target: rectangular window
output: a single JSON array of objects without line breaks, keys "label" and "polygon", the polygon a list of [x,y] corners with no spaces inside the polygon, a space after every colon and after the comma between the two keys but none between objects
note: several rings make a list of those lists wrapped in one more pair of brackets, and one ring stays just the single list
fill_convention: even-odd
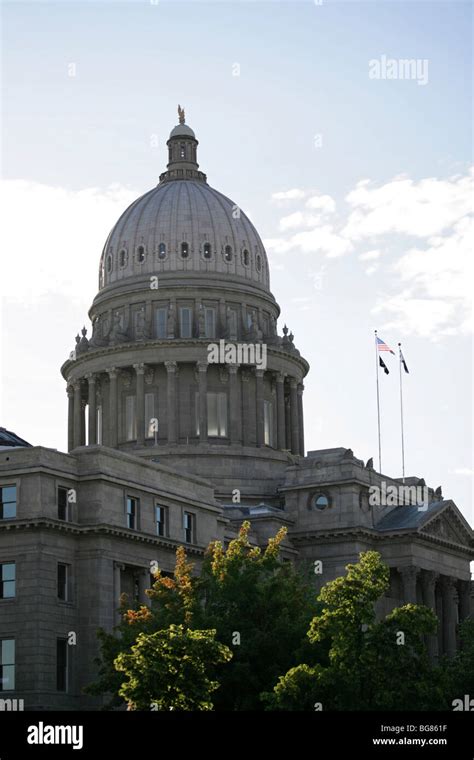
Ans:
[{"label": "rectangular window", "polygon": [[4,563],[0,564],[0,599],[14,598],[16,594],[16,567],[14,561],[9,563]]},{"label": "rectangular window", "polygon": [[137,439],[136,422],[136,395],[126,395],[125,420],[125,426],[126,440],[128,441]]},{"label": "rectangular window", "polygon": [[165,536],[167,529],[167,510],[164,506],[155,505],[155,512],[156,532],[158,536]]},{"label": "rectangular window", "polygon": [[57,598],[62,601],[69,601],[69,565],[62,563],[58,563],[57,568]]},{"label": "rectangular window", "polygon": [[68,520],[68,487],[59,486],[57,490],[57,501],[58,515],[58,519],[66,521]]},{"label": "rectangular window", "polygon": [[154,393],[145,393],[145,438],[154,438],[156,425],[155,419],[155,398]]},{"label": "rectangular window", "polygon": [[0,519],[11,519],[16,517],[17,490],[15,485],[9,485],[0,487]]},{"label": "rectangular window", "polygon": [[137,529],[138,507],[138,500],[132,497],[127,496],[126,505],[127,527],[130,529],[135,530]]},{"label": "rectangular window", "polygon": [[180,307],[180,338],[192,338],[192,313],[191,308],[187,307]]},{"label": "rectangular window", "polygon": [[264,441],[265,445],[269,446],[273,446],[273,409],[272,402],[265,400],[264,403]]},{"label": "rectangular window", "polygon": [[[226,393],[219,393],[209,392],[207,395],[207,409],[208,435],[215,437],[223,437],[227,436],[227,397]],[[195,398],[196,434],[199,435],[199,393],[196,391]]]},{"label": "rectangular window", "polygon": [[156,308],[155,315],[155,333],[157,338],[161,338],[163,339],[167,337],[167,308]]},{"label": "rectangular window", "polygon": [[10,691],[15,689],[15,639],[2,639],[0,642],[0,691]]},{"label": "rectangular window", "polygon": [[210,339],[214,339],[216,330],[215,331],[216,315],[215,309],[211,308],[205,308],[205,334],[206,338]]},{"label": "rectangular window", "polygon": [[56,689],[62,692],[66,692],[68,687],[68,648],[67,639],[56,639]]},{"label": "rectangular window", "polygon": [[184,512],[184,541],[187,543],[194,543],[195,525],[195,518],[194,514],[188,512]]},{"label": "rectangular window", "polygon": [[97,444],[102,446],[103,440],[103,418],[102,407],[103,406],[99,405],[96,410],[97,418]]}]

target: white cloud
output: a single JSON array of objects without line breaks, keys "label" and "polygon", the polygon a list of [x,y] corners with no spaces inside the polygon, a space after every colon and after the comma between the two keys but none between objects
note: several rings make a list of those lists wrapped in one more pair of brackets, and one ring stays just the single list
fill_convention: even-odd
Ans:
[{"label": "white cloud", "polygon": [[378,269],[378,266],[376,265],[370,265],[365,271],[365,272],[368,276],[372,276]]},{"label": "white cloud", "polygon": [[458,468],[454,469],[453,473],[457,475],[470,476],[471,478],[474,474],[474,469],[472,468],[465,467],[461,468]]},{"label": "white cloud", "polygon": [[335,212],[336,206],[334,199],[327,195],[316,195],[309,198],[306,202],[306,206],[307,208],[319,210],[323,213],[331,214]]},{"label": "white cloud", "polygon": [[408,178],[400,177],[378,187],[372,186],[369,180],[362,180],[346,197],[346,201],[354,208],[342,233],[353,241],[395,233],[424,238],[440,234],[472,210],[472,199],[474,175],[472,171],[468,176],[458,176],[444,180],[429,178],[416,182]]},{"label": "white cloud", "polygon": [[296,212],[281,218],[279,223],[279,227],[281,231],[285,231],[292,228],[299,227],[303,224],[304,220],[304,216],[302,212]]},{"label": "white cloud", "polygon": [[139,194],[120,185],[112,185],[104,189],[92,188],[75,191],[24,180],[3,180],[0,184],[0,201],[3,212],[2,239],[5,253],[2,263],[1,292],[11,300],[36,302],[48,294],[59,294],[73,300],[90,301],[97,291],[99,259],[108,233],[122,212]]},{"label": "white cloud", "polygon": [[274,201],[299,200],[305,197],[306,192],[300,189],[294,188],[287,191],[276,192],[272,194],[271,199]]},{"label": "white cloud", "polygon": [[379,250],[372,250],[363,253],[358,256],[359,260],[364,261],[370,261],[378,259],[381,255],[381,251]]}]

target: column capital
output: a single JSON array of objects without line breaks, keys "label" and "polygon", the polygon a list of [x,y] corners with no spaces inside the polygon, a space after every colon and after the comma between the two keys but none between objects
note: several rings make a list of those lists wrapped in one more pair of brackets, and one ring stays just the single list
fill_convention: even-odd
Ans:
[{"label": "column capital", "polygon": [[227,367],[228,371],[230,375],[236,375],[238,371],[238,367],[239,368],[237,364],[228,364]]},{"label": "column capital", "polygon": [[208,367],[208,362],[203,360],[200,360],[196,362],[196,368],[198,372],[207,373]]},{"label": "column capital", "polygon": [[143,363],[135,363],[137,364],[133,364],[133,368],[134,368],[137,375],[144,375],[146,367],[147,366]]},{"label": "column capital", "polygon": [[174,373],[177,371],[178,367],[178,363],[175,361],[166,361],[164,362],[167,372],[170,373]]},{"label": "column capital", "polygon": [[125,570],[125,566],[123,563],[116,561],[114,561],[114,568],[117,570],[121,570],[121,571]]},{"label": "column capital", "polygon": [[68,398],[73,398],[74,392],[74,388],[72,384],[68,384],[66,387],[66,391]]},{"label": "column capital", "polygon": [[257,368],[255,370],[255,374],[257,379],[263,379],[264,375],[266,370]]},{"label": "column capital", "polygon": [[415,580],[417,576],[420,571],[419,567],[412,565],[404,565],[406,566],[401,566],[397,568],[398,572],[405,578],[408,580]]},{"label": "column capital", "polygon": [[279,371],[274,373],[275,374],[276,382],[279,383],[284,383],[286,376],[286,374],[282,372]]},{"label": "column capital", "polygon": [[457,600],[458,596],[457,585],[457,580],[455,577],[444,575],[440,575],[440,583],[443,594],[450,596],[453,600]]},{"label": "column capital", "polygon": [[81,389],[81,381],[80,379],[78,380],[74,380],[72,383],[72,384],[74,391],[80,391]]},{"label": "column capital", "polygon": [[290,382],[290,388],[293,390],[297,390],[298,383],[297,382],[296,378],[291,377],[289,378]]},{"label": "column capital", "polygon": [[118,371],[116,367],[110,367],[105,370],[109,376],[110,379],[117,379],[118,375]]},{"label": "column capital", "polygon": [[299,395],[302,395],[304,390],[304,386],[303,383],[299,383],[297,387],[297,391]]}]

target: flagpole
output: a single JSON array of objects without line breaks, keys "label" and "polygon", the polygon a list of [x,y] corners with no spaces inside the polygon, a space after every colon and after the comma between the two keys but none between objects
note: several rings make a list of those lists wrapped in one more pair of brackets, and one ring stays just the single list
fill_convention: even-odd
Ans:
[{"label": "flagpole", "polygon": [[404,484],[405,478],[405,461],[404,438],[404,426],[403,403],[402,378],[402,361],[401,344],[399,341],[398,345],[399,349],[399,376],[400,398],[400,408],[401,430],[401,441],[402,463],[402,480]]},{"label": "flagpole", "polygon": [[375,355],[376,377],[377,403],[377,409],[378,431],[378,442],[379,464],[379,473],[381,474],[382,465],[381,464],[381,430],[380,407],[379,380],[379,366],[378,357],[377,334],[377,330],[375,330]]}]

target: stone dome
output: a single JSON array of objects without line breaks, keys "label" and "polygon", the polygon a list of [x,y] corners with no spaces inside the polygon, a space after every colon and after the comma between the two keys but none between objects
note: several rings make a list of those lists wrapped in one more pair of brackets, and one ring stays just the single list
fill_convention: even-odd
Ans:
[{"label": "stone dome", "polygon": [[254,226],[237,204],[210,186],[204,173],[200,171],[196,159],[198,142],[193,131],[183,122],[172,129],[168,140],[169,160],[166,171],[161,175],[159,184],[132,203],[123,213],[108,236],[101,258],[99,277],[99,291],[118,285],[127,278],[166,273],[221,274],[239,278],[266,291],[269,291],[269,269],[266,253],[260,237]]}]

